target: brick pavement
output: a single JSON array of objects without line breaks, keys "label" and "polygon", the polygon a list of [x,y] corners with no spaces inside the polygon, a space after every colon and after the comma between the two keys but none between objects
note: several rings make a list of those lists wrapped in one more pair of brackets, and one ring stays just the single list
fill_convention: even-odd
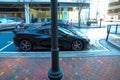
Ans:
[{"label": "brick pavement", "polygon": [[[63,80],[120,80],[120,56],[111,56],[107,57],[103,56],[105,57],[87,57],[69,58],[60,58],[60,66],[63,70],[64,71],[64,75],[62,79]],[[0,58],[0,80],[49,80],[47,76],[47,73],[50,68],[51,64],[50,58]]]}]

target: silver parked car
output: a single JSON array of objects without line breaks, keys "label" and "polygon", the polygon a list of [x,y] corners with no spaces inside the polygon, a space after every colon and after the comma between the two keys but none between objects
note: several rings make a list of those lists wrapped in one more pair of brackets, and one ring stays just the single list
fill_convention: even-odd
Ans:
[{"label": "silver parked car", "polygon": [[17,27],[18,25],[22,24],[22,20],[20,21],[15,21],[14,19],[6,18],[0,18],[0,30],[11,29],[13,29]]}]

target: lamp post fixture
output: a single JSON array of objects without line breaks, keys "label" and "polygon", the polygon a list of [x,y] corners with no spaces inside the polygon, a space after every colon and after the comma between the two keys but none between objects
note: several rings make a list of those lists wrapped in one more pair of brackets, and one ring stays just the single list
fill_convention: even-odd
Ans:
[{"label": "lamp post fixture", "polygon": [[58,40],[57,35],[58,37],[57,23],[57,8],[58,4],[57,6],[57,0],[51,0],[51,21],[52,19],[51,28],[52,33],[51,44],[52,45],[51,48],[52,46],[51,51],[52,57],[51,55],[52,59],[51,58],[52,63],[51,61],[52,65],[49,71],[48,72],[48,78],[51,80],[61,80],[62,76],[63,78],[63,73],[59,66],[59,51],[58,44]]}]

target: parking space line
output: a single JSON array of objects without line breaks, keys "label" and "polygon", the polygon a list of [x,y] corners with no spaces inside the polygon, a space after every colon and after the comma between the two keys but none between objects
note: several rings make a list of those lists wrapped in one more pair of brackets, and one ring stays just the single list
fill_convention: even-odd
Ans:
[{"label": "parking space line", "polygon": [[11,42],[2,48],[1,47],[0,52],[6,48],[13,44],[12,40]]},{"label": "parking space line", "polygon": [[103,51],[109,51],[109,49],[108,49],[101,44],[100,43],[98,39],[97,41],[98,45],[102,47],[102,48],[106,50]]}]

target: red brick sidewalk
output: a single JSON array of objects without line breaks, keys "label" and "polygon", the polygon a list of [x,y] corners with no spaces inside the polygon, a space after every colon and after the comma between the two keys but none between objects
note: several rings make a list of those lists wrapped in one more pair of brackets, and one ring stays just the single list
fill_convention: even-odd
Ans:
[{"label": "red brick sidewalk", "polygon": [[[113,56],[111,57],[93,57],[75,58],[60,58],[60,66],[63,70],[64,71],[64,75],[62,79],[63,80],[120,80],[120,57],[118,56]],[[50,69],[51,65],[50,58],[8,58],[0,58],[0,80],[49,80],[47,76],[48,70]]]}]

